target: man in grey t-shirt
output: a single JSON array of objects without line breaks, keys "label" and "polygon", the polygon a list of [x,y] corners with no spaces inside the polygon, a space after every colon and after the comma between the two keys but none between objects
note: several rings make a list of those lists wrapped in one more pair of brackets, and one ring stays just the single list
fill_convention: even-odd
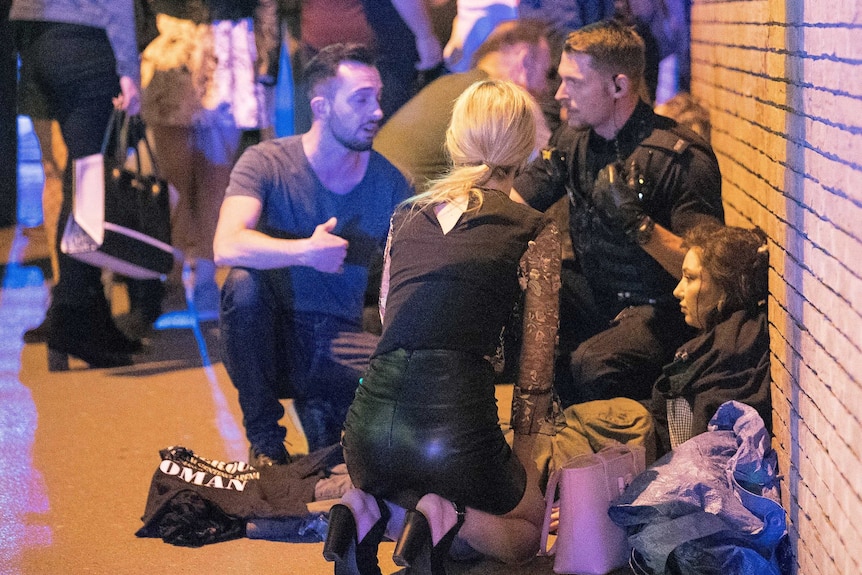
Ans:
[{"label": "man in grey t-shirt", "polygon": [[268,141],[247,149],[233,170],[215,235],[214,251],[217,264],[232,266],[222,292],[221,317],[222,356],[229,375],[238,392],[253,466],[285,463],[290,459],[284,444],[286,430],[278,423],[284,412],[278,398],[292,397],[311,451],[337,442],[355,388],[376,343],[376,337],[361,330],[361,318],[370,265],[383,246],[393,208],[410,194],[410,187],[395,167],[370,148],[382,117],[379,100],[382,87],[380,77],[367,50],[361,46],[336,44],[323,49],[306,67],[313,120],[312,128],[304,134]]}]

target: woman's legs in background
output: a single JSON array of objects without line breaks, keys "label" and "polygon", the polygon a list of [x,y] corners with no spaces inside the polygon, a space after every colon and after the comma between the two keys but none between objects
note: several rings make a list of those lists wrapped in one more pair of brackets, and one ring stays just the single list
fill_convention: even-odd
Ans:
[{"label": "woman's legs in background", "polygon": [[[114,60],[110,45],[103,31],[89,27],[47,24],[21,54],[24,65],[31,64],[49,99],[53,114],[58,120],[68,152],[68,159],[63,178],[63,200],[58,223],[57,244],[58,248],[66,219],[71,212],[72,202],[72,164],[76,159],[100,152],[105,129],[113,109],[111,100],[119,91],[119,83],[114,68]],[[57,250],[58,254],[59,280],[53,294],[55,305],[80,305],[90,301],[97,293],[102,294],[101,271],[97,268],[80,262]]]},{"label": "woman's legs in background", "polygon": [[[43,226],[46,236],[52,244],[57,232],[63,196],[63,175],[67,162],[67,151],[59,125],[56,121],[44,118],[33,118],[34,129],[41,146],[42,160],[44,175],[44,185],[42,197],[43,217]],[[56,282],[59,276],[59,263],[56,251],[53,245],[48,253],[51,259],[53,281]]]},{"label": "woman's legs in background", "polygon": [[[152,130],[158,167],[161,173],[177,190],[179,197],[172,214],[172,244],[183,252],[185,260],[195,269],[195,304],[200,314],[218,313],[218,290],[215,280],[215,266],[213,262],[212,242],[220,208],[233,166],[239,152],[243,131],[236,128],[223,126],[197,127],[152,125]],[[181,273],[183,261],[178,263],[168,280],[169,297],[182,293]],[[166,307],[176,307],[178,302],[172,301]]]},{"label": "woman's legs in background", "polygon": [[[112,319],[101,281],[101,270],[65,255],[58,249],[66,220],[72,209],[72,165],[75,159],[100,152],[105,129],[113,109],[112,100],[120,91],[112,49],[104,30],[78,25],[44,23],[22,23],[17,32],[19,52],[29,78],[38,83],[47,97],[51,115],[58,120],[68,152],[68,160],[63,176],[63,201],[59,218],[55,247],[58,258],[59,278],[53,290],[48,341],[49,353],[71,354],[97,366],[122,365],[129,364],[127,339],[124,344]],[[124,349],[117,349],[117,341],[123,344]]]}]

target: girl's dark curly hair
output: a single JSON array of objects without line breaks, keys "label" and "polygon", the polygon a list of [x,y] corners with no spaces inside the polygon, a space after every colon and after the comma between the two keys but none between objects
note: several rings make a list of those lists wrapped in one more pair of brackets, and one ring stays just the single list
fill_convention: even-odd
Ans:
[{"label": "girl's dark curly hair", "polygon": [[707,270],[711,278],[719,287],[724,295],[707,322],[709,328],[722,321],[738,310],[747,310],[753,314],[763,304],[768,294],[768,264],[767,235],[759,228],[745,228],[725,226],[714,223],[698,224],[684,235],[684,247],[700,249],[701,266]]}]

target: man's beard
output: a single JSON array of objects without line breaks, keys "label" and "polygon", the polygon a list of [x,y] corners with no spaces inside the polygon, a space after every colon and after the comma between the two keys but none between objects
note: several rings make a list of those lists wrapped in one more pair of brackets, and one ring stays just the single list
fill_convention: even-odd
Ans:
[{"label": "man's beard", "polygon": [[336,141],[349,150],[357,152],[363,152],[372,149],[373,139],[366,140],[353,137],[345,133],[340,129],[344,124],[340,122],[340,118],[336,115],[330,122],[329,128]]},{"label": "man's beard", "polygon": [[337,141],[346,148],[352,151],[358,152],[362,152],[371,150],[373,145],[373,141],[367,141],[343,138],[338,133],[332,133]]},{"label": "man's beard", "polygon": [[584,122],[582,118],[578,116],[577,112],[573,114],[571,110],[567,106],[566,110],[567,114],[567,118],[566,118],[568,126],[572,128],[578,128],[589,127]]}]

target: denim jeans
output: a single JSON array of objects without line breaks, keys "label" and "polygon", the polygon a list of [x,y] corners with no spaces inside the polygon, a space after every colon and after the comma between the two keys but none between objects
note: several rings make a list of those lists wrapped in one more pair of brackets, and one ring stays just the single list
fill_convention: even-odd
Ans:
[{"label": "denim jeans", "polygon": [[338,442],[346,413],[377,342],[377,336],[361,331],[359,318],[354,322],[324,314],[294,312],[289,305],[289,295],[281,271],[233,268],[227,277],[222,291],[221,312],[221,335],[222,357],[229,376],[238,391],[247,437],[252,446],[263,453],[273,454],[285,439],[286,429],[278,423],[284,413],[279,398],[292,397],[311,451]]}]

